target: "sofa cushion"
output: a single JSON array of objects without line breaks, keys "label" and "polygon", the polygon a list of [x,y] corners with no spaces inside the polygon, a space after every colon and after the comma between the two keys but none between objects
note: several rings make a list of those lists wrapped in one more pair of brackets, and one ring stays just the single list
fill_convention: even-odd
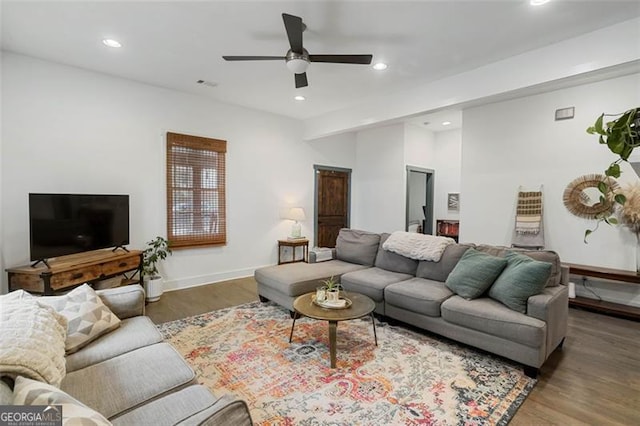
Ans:
[{"label": "sofa cushion", "polygon": [[120,319],[111,312],[92,288],[85,284],[62,296],[47,296],[38,299],[40,303],[51,306],[59,313],[66,317],[68,321],[67,334],[65,345],[67,353],[72,353],[104,334],[120,326]]},{"label": "sofa cushion", "polygon": [[208,389],[201,385],[193,385],[176,392],[172,393],[152,402],[111,420],[113,425],[117,426],[144,425],[181,425],[185,426],[206,425],[220,425],[249,426],[253,425],[249,411],[245,402],[229,394],[224,394],[219,397],[214,396]]},{"label": "sofa cushion", "polygon": [[344,228],[339,231],[336,243],[336,255],[337,259],[347,262],[370,266],[374,265],[381,235],[364,231]]},{"label": "sofa cushion", "polygon": [[139,316],[123,320],[120,327],[113,331],[92,342],[80,350],[67,356],[66,361],[67,372],[74,371],[106,360],[142,347],[161,342],[163,338],[157,328],[148,316]]},{"label": "sofa cushion", "polygon": [[390,235],[387,233],[380,234],[380,242],[375,261],[375,266],[389,271],[415,275],[418,262],[417,260],[411,259],[403,256],[383,249],[383,245]]},{"label": "sofa cushion", "polygon": [[447,246],[442,256],[438,262],[428,261],[420,261],[415,274],[418,277],[438,281],[445,281],[460,259],[471,245],[463,244],[452,244]]},{"label": "sofa cushion", "polygon": [[15,383],[13,405],[25,405],[29,406],[36,405],[40,406],[57,405],[62,405],[62,422],[66,425],[79,425],[106,426],[112,424],[99,413],[83,404],[58,388],[41,382],[21,377],[17,377]]},{"label": "sofa cushion", "polygon": [[413,278],[408,280],[393,284],[386,287],[384,291],[385,303],[400,308],[428,316],[437,317],[441,316],[440,307],[443,301],[454,295],[442,282],[418,278]]},{"label": "sofa cushion", "polygon": [[321,281],[333,276],[338,277],[345,273],[368,268],[367,266],[347,262],[340,260],[330,260],[332,261],[310,264],[300,262],[261,268],[256,270],[254,274],[256,281],[261,284],[279,291],[289,296],[294,297],[310,292],[314,291]]},{"label": "sofa cushion", "polygon": [[119,415],[142,404],[191,384],[195,378],[194,372],[172,346],[167,343],[159,343],[135,350],[110,359],[67,374],[61,385],[62,390],[109,418]]},{"label": "sofa cushion", "polygon": [[548,287],[560,285],[562,273],[562,266],[560,258],[556,252],[549,250],[535,250],[486,245],[478,245],[477,249],[486,253],[501,257],[505,257],[507,252],[510,251],[516,252],[527,256],[539,261],[551,263],[552,267],[550,276],[546,284]]},{"label": "sofa cushion", "polygon": [[343,287],[347,292],[352,291],[366,295],[376,302],[382,302],[384,297],[384,288],[389,285],[412,278],[412,275],[398,273],[375,267],[365,269],[345,274],[341,277],[341,283]]},{"label": "sofa cushion", "polygon": [[542,291],[550,276],[552,265],[547,262],[542,262],[534,260],[527,256],[513,252],[507,252],[506,257],[508,265],[492,285],[489,291],[489,297],[499,301],[517,312],[526,313],[527,305],[527,299],[531,296],[538,294]]},{"label": "sofa cushion", "polygon": [[442,317],[445,321],[532,347],[539,347],[545,343],[546,333],[546,324],[541,320],[513,311],[499,302],[485,297],[472,300],[467,300],[459,296],[453,296],[442,303],[441,308]]},{"label": "sofa cushion", "polygon": [[470,247],[462,256],[446,280],[445,284],[453,292],[467,299],[473,299],[482,295],[493,283],[507,265],[507,260],[478,251]]}]

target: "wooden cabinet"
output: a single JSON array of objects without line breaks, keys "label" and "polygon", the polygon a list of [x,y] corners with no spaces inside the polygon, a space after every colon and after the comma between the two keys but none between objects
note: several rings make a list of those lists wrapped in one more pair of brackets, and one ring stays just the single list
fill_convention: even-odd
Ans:
[{"label": "wooden cabinet", "polygon": [[27,265],[7,269],[9,286],[9,291],[20,289],[31,292],[51,295],[84,283],[90,283],[123,274],[128,279],[124,284],[140,283],[142,279],[142,251],[134,250],[128,252],[119,249],[115,252],[108,250],[100,250],[60,257],[49,261],[49,268],[45,265],[39,265],[34,267]]},{"label": "wooden cabinet", "polygon": [[459,231],[459,220],[436,220],[436,235],[441,236],[453,238],[458,243]]}]

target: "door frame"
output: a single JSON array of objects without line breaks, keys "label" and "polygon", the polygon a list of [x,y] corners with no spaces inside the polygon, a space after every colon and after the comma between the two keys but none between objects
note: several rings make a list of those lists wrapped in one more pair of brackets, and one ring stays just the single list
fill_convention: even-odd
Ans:
[{"label": "door frame", "polygon": [[318,181],[319,171],[334,171],[347,173],[347,214],[346,221],[347,227],[350,227],[351,211],[351,189],[352,169],[346,168],[322,165],[315,164],[313,165],[314,173],[314,245],[317,245],[318,237],[318,188],[319,184]]},{"label": "door frame", "polygon": [[[427,224],[427,217],[425,217],[425,224],[427,225],[431,235],[433,235],[434,227],[434,200],[435,196],[434,192],[435,184],[435,171],[432,169],[406,165],[406,195],[405,218],[405,231],[408,231],[410,202],[409,198],[410,190],[410,172],[416,172],[425,174],[426,182],[426,192],[425,196],[430,220]],[[421,233],[425,234],[428,229],[423,229]]]}]

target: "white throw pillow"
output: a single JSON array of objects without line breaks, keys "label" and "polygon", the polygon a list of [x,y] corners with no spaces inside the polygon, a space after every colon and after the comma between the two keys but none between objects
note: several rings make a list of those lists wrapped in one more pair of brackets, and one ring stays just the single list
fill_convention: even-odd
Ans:
[{"label": "white throw pillow", "polygon": [[54,385],[59,385],[66,372],[65,357],[65,341],[67,325],[66,318],[47,306],[41,306],[34,298],[24,297],[20,296],[4,297],[0,299],[0,376],[6,375],[14,378],[21,375],[44,381]]},{"label": "white throw pillow", "polygon": [[62,296],[48,296],[37,299],[40,303],[48,305],[67,318],[68,322],[66,344],[66,350],[67,354],[75,352],[92,341],[120,326],[120,320],[102,301],[95,291],[89,285],[85,284]]},{"label": "white throw pillow", "polygon": [[92,426],[112,425],[109,421],[99,413],[83,404],[61,390],[53,386],[40,382],[22,377],[17,377],[15,383],[13,405],[40,405],[47,406],[46,409],[57,409],[48,407],[50,406],[61,405],[62,411],[62,419],[63,425],[71,426],[75,425]]}]

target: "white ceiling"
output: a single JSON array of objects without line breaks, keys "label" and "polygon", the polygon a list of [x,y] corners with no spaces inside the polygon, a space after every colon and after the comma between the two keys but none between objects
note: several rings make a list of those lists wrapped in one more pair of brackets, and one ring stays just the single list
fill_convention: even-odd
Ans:
[{"label": "white ceiling", "polygon": [[[302,119],[313,117],[351,105],[373,95],[379,96],[429,82],[626,20],[640,16],[640,1],[552,1],[540,7],[529,6],[529,0],[475,1],[307,1],[286,2],[272,1],[201,1],[197,2],[111,1],[1,1],[2,49],[151,84],[210,97],[222,101]],[[374,71],[370,66],[312,63],[308,71],[309,87],[295,90],[292,73],[279,61],[225,62],[221,55],[284,55],[289,47],[281,16],[283,12],[301,16],[308,27],[304,34],[304,46],[311,53],[374,54],[374,61],[385,61],[390,65],[387,71]],[[118,39],[124,46],[120,49],[109,49],[101,44],[103,38]],[[200,79],[217,83],[215,88],[195,83]],[[292,99],[295,94],[303,94],[308,99],[300,103]]]}]

